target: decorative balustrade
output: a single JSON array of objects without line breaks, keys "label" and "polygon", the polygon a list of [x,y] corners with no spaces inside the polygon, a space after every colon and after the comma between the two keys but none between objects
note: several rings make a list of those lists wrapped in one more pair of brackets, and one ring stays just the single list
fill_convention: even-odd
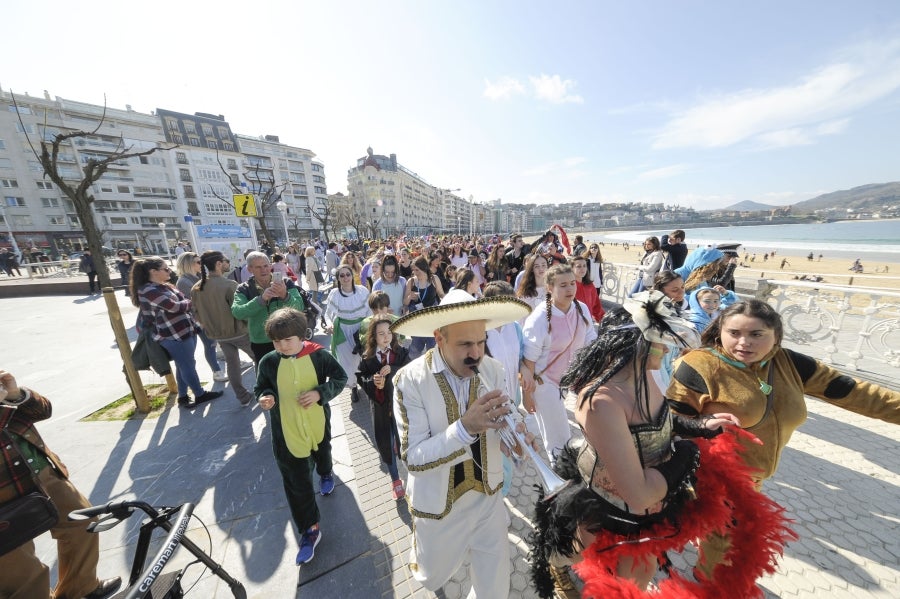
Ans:
[{"label": "decorative balustrade", "polygon": [[[847,371],[865,371],[873,375],[877,382],[896,386],[900,380],[900,293],[871,288],[843,286],[809,282],[763,279],[753,282],[738,278],[738,296],[746,299],[753,297],[765,300],[781,314],[784,327],[784,345]],[[603,300],[621,304],[636,281],[638,269],[633,265],[603,263]]]}]

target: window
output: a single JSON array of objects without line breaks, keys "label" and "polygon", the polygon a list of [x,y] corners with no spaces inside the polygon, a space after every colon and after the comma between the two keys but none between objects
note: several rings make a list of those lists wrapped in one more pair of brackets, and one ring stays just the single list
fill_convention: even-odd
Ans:
[{"label": "window", "polygon": [[[21,104],[18,108],[18,114],[31,115],[32,113],[31,108],[27,106],[21,106]],[[9,112],[16,112],[16,106],[12,104],[8,105]]]},{"label": "window", "polygon": [[126,185],[120,185],[118,186],[117,187],[117,191],[120,193],[130,193],[130,187]]},{"label": "window", "polygon": [[36,184],[39,189],[50,190],[54,189],[53,188],[52,183],[47,181],[37,181]]},{"label": "window", "polygon": [[183,152],[176,152],[176,162],[179,164],[188,164],[188,160],[186,154]]},{"label": "window", "polygon": [[149,160],[147,156],[140,156],[139,159],[140,163],[143,164],[149,164]]},{"label": "window", "polygon": [[0,187],[9,188],[18,188],[18,183],[16,179],[0,179]]},{"label": "window", "polygon": [[326,188],[317,186],[314,189],[315,193],[320,194],[327,194]]},{"label": "window", "polygon": [[12,168],[11,160],[8,158],[0,158],[0,168]]},{"label": "window", "polygon": [[321,176],[317,175],[314,175],[313,177],[313,181],[317,183],[325,183],[325,178]]},{"label": "window", "polygon": [[194,137],[190,137],[190,145],[200,147],[200,142],[199,138]]},{"label": "window", "polygon": [[123,217],[110,217],[110,224],[115,225],[126,225],[127,223],[127,218]]},{"label": "window", "polygon": [[42,206],[45,208],[59,208],[59,202],[58,198],[42,197],[41,200]]},{"label": "window", "polygon": [[0,139],[0,150],[5,150],[6,148],[4,140]]},{"label": "window", "polygon": [[216,140],[212,139],[211,139],[207,141],[208,147],[212,149],[217,149],[218,146]]},{"label": "window", "polygon": [[213,135],[213,129],[211,125],[205,123],[200,125],[204,136],[208,137],[212,137]]},{"label": "window", "polygon": [[19,133],[23,133],[34,134],[36,133],[36,127],[32,124],[27,124],[23,127],[21,123],[17,122],[16,124],[16,128]]},{"label": "window", "polygon": [[196,127],[194,123],[190,121],[184,121],[184,129],[186,133],[191,134],[196,134]]},{"label": "window", "polygon": [[312,162],[311,169],[314,172],[323,172],[323,166],[319,164],[313,163]]},{"label": "window", "polygon": [[227,168],[231,170],[236,170],[238,169],[237,164],[235,159],[231,158],[230,157],[227,161]]},{"label": "window", "polygon": [[50,225],[65,225],[65,217],[57,216],[51,216],[47,218]]},{"label": "window", "polygon": [[230,151],[234,151],[234,146],[231,142],[223,141],[223,146],[224,150]]},{"label": "window", "polygon": [[11,207],[25,207],[25,202],[23,197],[19,197],[5,196],[5,205]]},{"label": "window", "polygon": [[189,169],[187,169],[181,168],[183,169],[179,169],[180,173],[180,177],[181,181],[192,181],[192,178]]},{"label": "window", "polygon": [[179,144],[183,143],[183,139],[181,135],[176,133],[173,133],[172,138],[175,143]]},{"label": "window", "polygon": [[224,202],[210,202],[204,204],[205,209],[207,214],[214,215],[222,215],[233,214],[233,208],[229,205]]},{"label": "window", "polygon": [[76,216],[69,216],[69,220],[70,226],[80,228],[81,226],[79,218]]},{"label": "window", "polygon": [[196,198],[196,194],[194,189],[192,185],[185,185],[183,186],[184,194],[185,198]]}]

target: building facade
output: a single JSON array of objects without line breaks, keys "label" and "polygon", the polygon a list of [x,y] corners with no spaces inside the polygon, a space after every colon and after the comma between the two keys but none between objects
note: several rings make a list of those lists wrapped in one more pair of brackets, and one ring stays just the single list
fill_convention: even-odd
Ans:
[{"label": "building facade", "polygon": [[117,109],[59,98],[22,96],[0,91],[0,247],[38,248],[54,257],[83,249],[87,244],[73,203],[46,178],[32,148],[39,153],[41,138],[50,140],[58,133],[87,131],[91,134],[63,142],[57,161],[61,177],[77,182],[82,179],[82,168],[90,159],[101,160],[122,151],[135,152],[161,148],[148,156],[128,158],[110,164],[108,171],[92,186],[92,208],[105,245],[114,248],[139,249],[147,253],[167,253],[177,240],[190,240],[187,220],[194,224],[249,225],[248,219],[238,219],[231,200],[234,193],[262,194],[273,188],[284,205],[284,220],[274,200],[261,215],[278,242],[283,241],[285,223],[293,240],[320,236],[323,228],[315,217],[315,208],[323,208],[327,199],[324,165],[307,149],[282,144],[276,136],[256,137],[236,135],[223,116],[205,113],[188,114],[160,108],[152,114]]}]

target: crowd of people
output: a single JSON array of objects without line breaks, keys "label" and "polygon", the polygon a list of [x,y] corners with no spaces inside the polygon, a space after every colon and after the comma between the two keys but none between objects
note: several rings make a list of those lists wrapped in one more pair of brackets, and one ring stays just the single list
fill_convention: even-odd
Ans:
[{"label": "crowd of people", "polygon": [[[734,248],[700,248],[688,253],[684,231],[646,239],[632,291],[624,306],[604,311],[602,247],[577,235],[570,246],[564,232],[555,228],[529,244],[519,235],[296,243],[279,249],[265,242],[234,266],[221,251],[179,251],[174,274],[165,259],[119,253],[119,268],[132,303],[139,308],[138,327],[174,361],[179,405],[188,410],[224,395],[202,387],[194,356],[199,345],[216,381],[226,381],[240,406],[256,404],[269,415],[273,452],[300,543],[295,564],[310,563],[329,523],[322,523],[316,497],[333,493],[330,401],[347,388],[353,403],[367,401],[373,418],[374,444],[386,471],[385,493],[407,501],[412,519],[411,573],[426,589],[437,590],[468,560],[473,598],[509,596],[509,516],[503,501],[525,444],[542,452],[565,486],[535,498],[535,532],[531,539],[533,581],[540,597],[606,596],[611,592],[643,593],[661,568],[669,576],[658,588],[713,597],[717,591],[753,597],[756,578],[774,569],[774,557],[792,537],[781,508],[762,493],[762,482],[773,474],[786,442],[805,418],[805,394],[888,422],[900,423],[900,394],[847,376],[811,358],[783,348],[781,317],[763,301],[740,301],[733,291]],[[18,388],[12,376],[0,371],[0,404],[13,406],[33,421],[5,428],[23,452],[56,459],[24,433],[44,415],[39,394]],[[700,560],[689,577],[670,570],[664,554],[702,538]],[[40,583],[48,587],[31,543],[0,559],[0,565],[29,563]],[[79,574],[79,597],[103,585],[92,571]],[[13,493],[24,476],[8,469],[0,497]],[[255,385],[245,387],[241,351],[254,363]],[[572,434],[565,401],[573,403],[580,434]],[[331,337],[327,348],[311,340],[316,330]],[[60,586],[71,584],[69,572],[60,567]],[[585,583],[580,591],[569,574],[574,570]],[[224,356],[224,370],[215,354],[217,345]],[[17,595],[0,586],[0,597]]]}]

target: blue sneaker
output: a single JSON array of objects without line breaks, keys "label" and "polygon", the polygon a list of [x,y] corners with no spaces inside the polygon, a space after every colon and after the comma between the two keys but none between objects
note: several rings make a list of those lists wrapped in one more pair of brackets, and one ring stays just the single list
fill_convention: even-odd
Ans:
[{"label": "blue sneaker", "polygon": [[330,495],[334,491],[335,485],[333,477],[333,474],[328,474],[320,477],[320,491],[321,495],[325,496]]},{"label": "blue sneaker", "polygon": [[316,530],[310,529],[302,534],[300,548],[296,558],[296,565],[301,565],[309,562],[313,559],[315,548],[322,539],[321,530],[317,528]]}]

